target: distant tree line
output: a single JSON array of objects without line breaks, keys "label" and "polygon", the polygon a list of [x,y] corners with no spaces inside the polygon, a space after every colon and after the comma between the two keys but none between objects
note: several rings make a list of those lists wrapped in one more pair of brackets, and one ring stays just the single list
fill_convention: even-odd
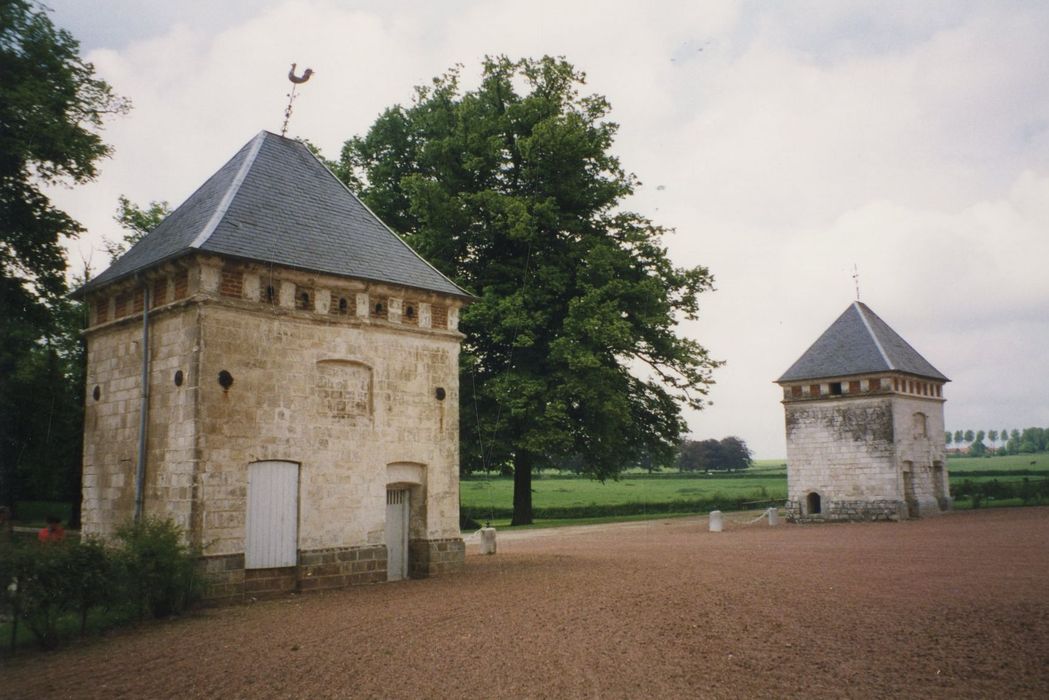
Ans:
[{"label": "distant tree line", "polygon": [[[960,449],[967,447],[970,455],[979,456],[990,454],[1029,454],[1049,451],[1049,428],[1028,427],[1022,430],[1014,429],[991,430],[987,431],[959,430],[945,432],[945,444],[949,446],[953,445]],[[991,445],[986,444],[985,439],[989,441]]]},{"label": "distant tree line", "polygon": [[722,471],[746,469],[752,465],[752,453],[743,440],[737,437],[729,436],[720,440],[710,439],[700,441],[686,440],[681,443],[677,460],[677,466],[680,471]]}]

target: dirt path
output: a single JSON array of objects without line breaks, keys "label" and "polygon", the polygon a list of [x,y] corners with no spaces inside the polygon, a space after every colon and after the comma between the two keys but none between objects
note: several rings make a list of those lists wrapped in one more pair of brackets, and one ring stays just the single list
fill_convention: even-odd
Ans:
[{"label": "dirt path", "polygon": [[984,511],[908,523],[731,528],[720,535],[707,532],[704,518],[556,530],[544,534],[500,536],[498,555],[483,558],[470,546],[465,573],[457,576],[360,588],[209,611],[54,653],[26,655],[0,667],[0,693],[4,698],[329,697],[858,697],[1049,697],[1049,508]]}]

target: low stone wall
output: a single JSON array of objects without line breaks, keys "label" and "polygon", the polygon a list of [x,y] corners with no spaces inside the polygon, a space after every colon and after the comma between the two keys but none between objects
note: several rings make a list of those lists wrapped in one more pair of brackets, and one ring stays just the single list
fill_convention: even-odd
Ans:
[{"label": "low stone wall", "polygon": [[387,578],[387,551],[384,545],[344,548],[330,548],[299,552],[299,590],[304,591],[338,588],[355,585],[384,582]]},{"label": "low stone wall", "polygon": [[801,502],[790,500],[785,503],[787,521],[797,523],[831,522],[894,521],[905,519],[906,507],[902,501],[890,500],[855,501],[828,501],[820,514],[803,514]]},{"label": "low stone wall", "polygon": [[[244,569],[244,554],[202,557],[199,563],[206,582],[204,601],[213,604],[234,603],[249,598],[274,597],[295,591],[304,592],[383,582],[387,581],[387,551],[384,545],[370,546],[299,550],[299,566],[269,569]],[[462,570],[465,558],[465,543],[460,537],[434,540],[410,540],[409,545],[410,578],[419,578],[454,573]]]},{"label": "low stone wall", "polygon": [[409,562],[411,578],[422,578],[458,572],[462,570],[465,558],[465,542],[460,538],[434,539],[432,540],[414,539],[409,542]]}]

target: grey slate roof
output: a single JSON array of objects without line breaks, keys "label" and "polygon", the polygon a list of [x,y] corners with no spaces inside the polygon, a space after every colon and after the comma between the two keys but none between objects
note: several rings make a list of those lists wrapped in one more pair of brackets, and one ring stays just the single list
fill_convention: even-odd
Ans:
[{"label": "grey slate roof", "polygon": [[881,371],[896,371],[943,381],[949,381],[881,319],[865,305],[857,301],[853,303],[776,382],[784,382],[855,375]]},{"label": "grey slate roof", "polygon": [[471,296],[425,261],[384,224],[300,142],[262,131],[162,222],[110,266],[78,291],[78,295],[170,259],[198,250],[325,273],[390,283],[462,297]]}]

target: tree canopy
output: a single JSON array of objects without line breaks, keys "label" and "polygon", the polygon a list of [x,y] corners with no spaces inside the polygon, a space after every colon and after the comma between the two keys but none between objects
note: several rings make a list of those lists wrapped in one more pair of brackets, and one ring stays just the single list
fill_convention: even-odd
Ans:
[{"label": "tree canopy", "polygon": [[720,440],[710,439],[700,441],[686,440],[681,443],[678,456],[678,468],[683,471],[712,471],[746,469],[752,465],[752,454],[744,441],[738,437],[730,436]]},{"label": "tree canopy", "polygon": [[110,153],[97,132],[107,114],[126,112],[128,103],[113,94],[109,85],[95,77],[92,65],[80,58],[78,42],[67,32],[55,28],[43,7],[24,0],[0,0],[0,273],[0,418],[0,497],[10,505],[25,488],[41,498],[71,497],[76,487],[64,483],[79,476],[81,386],[78,333],[80,318],[76,307],[64,297],[66,264],[61,240],[78,235],[83,228],[66,213],[56,208],[41,188],[46,185],[83,183],[96,177],[98,161]]},{"label": "tree canopy", "polygon": [[460,328],[464,334],[461,385],[462,460],[468,470],[511,465],[515,475],[514,524],[531,523],[531,475],[534,467],[571,457],[595,478],[610,478],[647,455],[672,460],[683,428],[682,407],[702,408],[716,362],[698,342],[677,335],[678,321],[697,318],[699,294],[712,288],[713,279],[706,267],[682,268],[673,265],[661,240],[669,231],[622,205],[639,184],[610,152],[618,125],[608,120],[610,105],[601,95],[580,95],[586,77],[563,59],[513,60],[497,57],[485,59],[479,87],[463,91],[459,66],[419,88],[411,105],[387,108],[364,136],[346,141],[335,170],[377,214],[401,234],[429,261],[478,298],[462,312]]},{"label": "tree canopy", "polygon": [[166,201],[152,201],[145,207],[141,207],[132,202],[125,195],[120,195],[118,199],[118,207],[113,219],[123,228],[125,232],[120,240],[105,239],[104,248],[112,263],[144,236],[159,225],[171,212],[170,204]]}]

